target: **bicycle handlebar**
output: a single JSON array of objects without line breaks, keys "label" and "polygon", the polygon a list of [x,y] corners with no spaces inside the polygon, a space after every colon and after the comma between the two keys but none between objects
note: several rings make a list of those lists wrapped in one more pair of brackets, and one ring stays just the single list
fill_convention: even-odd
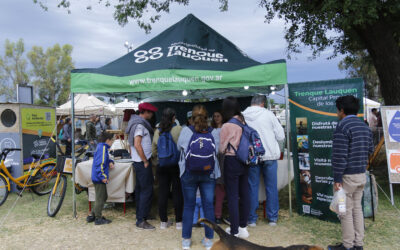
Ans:
[{"label": "bicycle handlebar", "polygon": [[21,151],[21,148],[4,148],[2,152],[0,154],[0,161],[4,159],[5,160],[9,152],[10,153],[12,151]]}]

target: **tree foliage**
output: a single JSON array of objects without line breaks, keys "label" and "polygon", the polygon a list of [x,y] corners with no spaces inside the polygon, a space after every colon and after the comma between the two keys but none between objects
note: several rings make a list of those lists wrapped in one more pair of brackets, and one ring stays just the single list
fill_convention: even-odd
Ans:
[{"label": "tree foliage", "polygon": [[36,89],[39,97],[36,104],[44,104],[52,106],[60,105],[67,101],[70,93],[70,72],[74,67],[71,55],[73,47],[67,44],[61,47],[57,44],[44,51],[42,47],[34,46],[28,54],[29,60],[32,66],[32,82]]},{"label": "tree foliage", "polygon": [[[313,57],[319,56],[322,51],[333,48],[332,57],[341,54],[352,54],[364,50],[368,51],[381,83],[380,87],[382,95],[387,105],[400,104],[400,78],[400,0],[259,0],[259,6],[266,10],[266,21],[270,22],[275,16],[285,21],[285,37],[287,41],[288,57],[293,53],[300,53],[304,45],[312,49]],[[134,20],[148,33],[151,29],[151,24],[159,20],[162,13],[168,13],[172,3],[188,5],[191,0],[119,0],[115,6],[114,17],[120,25],[125,25],[130,18]],[[221,12],[227,10],[229,0],[219,0]],[[71,0],[59,0],[59,7],[70,8]],[[108,6],[112,5],[110,1],[98,0]],[[33,0],[37,3],[44,5],[41,0]]]},{"label": "tree foliage", "polygon": [[338,66],[341,71],[346,71],[347,76],[352,78],[359,77],[363,78],[365,82],[366,92],[368,98],[377,101],[382,101],[381,95],[379,89],[379,78],[377,74],[372,60],[367,51],[363,50],[364,51],[358,51],[351,55],[347,56],[340,62]]},{"label": "tree foliage", "polygon": [[27,68],[27,61],[24,56],[25,48],[23,40],[21,39],[17,42],[11,42],[7,39],[5,42],[5,52],[4,56],[0,56],[0,96],[3,96],[6,102],[16,100],[16,91],[15,91],[17,84],[22,85],[26,85],[29,81],[29,76]]}]

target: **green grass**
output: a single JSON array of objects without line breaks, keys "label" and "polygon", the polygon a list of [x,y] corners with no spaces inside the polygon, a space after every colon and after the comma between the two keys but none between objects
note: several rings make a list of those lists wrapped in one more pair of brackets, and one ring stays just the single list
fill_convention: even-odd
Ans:
[{"label": "green grass", "polygon": [[[24,192],[23,197],[21,197],[5,222],[4,226],[0,228],[0,232],[6,236],[3,237],[11,237],[18,234],[20,230],[27,226],[41,228],[46,227],[46,224],[54,220],[58,221],[61,227],[66,220],[70,223],[74,223],[72,219],[72,183],[69,177],[67,194],[61,209],[55,218],[49,218],[46,213],[48,196],[38,196],[32,193],[28,190]],[[295,212],[293,212],[293,216],[289,217],[288,198],[288,191],[286,187],[280,193],[280,203],[281,207],[279,224],[278,227],[285,230],[290,244],[290,236],[296,237],[300,235],[304,238],[304,242],[324,246],[341,241],[341,233],[340,224],[326,221],[322,221],[312,217],[299,215]],[[400,221],[400,214],[390,203],[379,189],[379,203],[378,212],[375,223],[370,219],[366,219],[365,242],[366,249],[399,249]],[[127,205],[127,215],[123,217],[123,209],[121,204],[117,204],[117,206],[108,210],[113,217],[115,222],[127,220],[134,221],[134,205],[131,203]],[[88,210],[88,205],[86,192],[77,195],[77,209],[81,221],[85,217]],[[386,166],[383,166],[374,172],[376,176],[377,181],[382,187],[386,193],[389,193],[388,179]],[[12,207],[18,196],[14,193],[9,195],[8,200],[0,208],[0,223]],[[400,208],[400,187],[395,185],[395,198],[396,206]],[[151,214],[157,215],[156,196],[155,195]],[[292,190],[293,198],[293,210],[296,211],[294,196],[294,190]],[[173,215],[172,205],[169,213]],[[262,211],[260,208],[259,213],[261,219]],[[0,243],[2,240],[3,235],[0,235]],[[264,226],[260,220],[259,225]],[[274,237],[273,232],[269,237]]]}]

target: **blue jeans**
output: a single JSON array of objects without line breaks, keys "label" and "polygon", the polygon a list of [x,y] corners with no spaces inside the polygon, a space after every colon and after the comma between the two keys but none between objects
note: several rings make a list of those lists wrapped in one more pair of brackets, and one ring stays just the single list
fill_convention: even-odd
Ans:
[{"label": "blue jeans", "polygon": [[248,179],[250,195],[250,214],[248,219],[249,223],[255,223],[258,217],[256,211],[259,205],[258,195],[260,178],[260,171],[263,175],[266,192],[266,213],[267,217],[270,222],[276,222],[278,219],[279,205],[279,201],[277,185],[277,167],[278,165],[276,160],[272,160],[266,161],[263,164],[249,168],[249,177]]},{"label": "blue jeans", "polygon": [[[182,238],[186,239],[190,239],[192,234],[192,230],[194,213],[196,204],[196,197],[197,189],[200,189],[202,205],[204,212],[205,218],[212,221],[215,221],[214,212],[214,206],[213,202],[214,200],[215,180],[208,175],[201,175],[190,173],[189,171],[185,171],[185,173],[181,176],[182,190],[183,195],[184,199],[183,220]],[[214,233],[212,229],[205,225],[205,237],[209,239],[213,239]]]},{"label": "blue jeans", "polygon": [[201,197],[197,197],[196,199],[195,212],[194,210],[193,224],[197,224],[197,222],[199,218],[199,212],[200,214],[200,218],[204,218],[204,212],[202,206],[202,202]]}]

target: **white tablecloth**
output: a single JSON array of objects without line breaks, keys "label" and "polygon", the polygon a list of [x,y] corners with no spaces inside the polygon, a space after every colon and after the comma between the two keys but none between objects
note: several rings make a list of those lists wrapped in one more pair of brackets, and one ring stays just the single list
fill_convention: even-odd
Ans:
[{"label": "white tablecloth", "polygon": [[[109,184],[107,184],[107,190],[108,198],[107,202],[125,202],[126,193],[133,193],[135,186],[135,175],[132,163],[128,162],[120,163],[122,162],[115,162],[115,167],[109,170]],[[88,187],[89,201],[95,201],[95,194],[94,187],[91,178],[92,163],[93,159],[77,164],[75,178],[76,183],[77,183],[84,187]]]}]

